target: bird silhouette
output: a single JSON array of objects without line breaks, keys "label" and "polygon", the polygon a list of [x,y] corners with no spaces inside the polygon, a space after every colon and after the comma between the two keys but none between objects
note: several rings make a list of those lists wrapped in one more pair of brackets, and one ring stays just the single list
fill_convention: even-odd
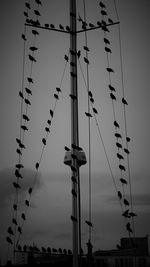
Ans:
[{"label": "bird silhouette", "polygon": [[50,108],[50,114],[52,118],[54,114],[54,113]]},{"label": "bird silhouette", "polygon": [[23,177],[18,170],[17,168],[15,171],[15,175],[17,178],[21,178],[22,180]]},{"label": "bird silhouette", "polygon": [[41,16],[40,12],[38,10],[34,10],[35,15],[37,16]]},{"label": "bird silhouette", "polygon": [[21,216],[23,220],[26,220],[25,214],[23,212]]},{"label": "bird silhouette", "polygon": [[28,191],[29,194],[33,193],[32,192],[32,188],[30,187]]},{"label": "bird silhouette", "polygon": [[13,224],[17,225],[17,222],[15,218],[13,218],[12,221]]},{"label": "bird silhouette", "polygon": [[101,0],[99,4],[101,8],[106,8],[105,4],[104,4]]},{"label": "bird silhouette", "polygon": [[88,47],[87,46],[83,46],[83,48],[84,50],[89,52],[90,51]]},{"label": "bird silhouette", "polygon": [[95,25],[91,23],[89,23],[89,27],[93,28],[94,26],[95,28]]},{"label": "bird silhouette", "polygon": [[35,30],[32,30],[32,34],[35,35],[39,35],[39,32]]},{"label": "bird silhouette", "polygon": [[27,9],[31,9],[30,4],[27,2],[25,2],[25,7],[26,5]]},{"label": "bird silhouette", "polygon": [[93,96],[91,91],[88,91],[89,98],[90,97],[92,97]]},{"label": "bird silhouette", "polygon": [[109,84],[110,85],[108,85],[110,90],[115,92],[116,91],[114,87],[113,86]]},{"label": "bird silhouette", "polygon": [[25,145],[24,144],[20,142],[19,145],[19,146],[21,149],[25,149]]},{"label": "bird silhouette", "polygon": [[101,10],[101,14],[104,16],[108,15],[106,14],[108,13],[104,10]]},{"label": "bird silhouette", "polygon": [[43,25],[47,28],[49,28],[49,24],[47,23],[46,23]]},{"label": "bird silhouette", "polygon": [[70,28],[67,24],[66,29],[69,33],[70,32]]},{"label": "bird silhouette", "polygon": [[128,232],[133,233],[132,229],[131,228],[129,221],[126,225],[126,228]]},{"label": "bird silhouette", "polygon": [[16,141],[19,145],[21,143],[20,139],[16,138]]},{"label": "bird silhouette", "polygon": [[120,128],[119,125],[115,119],[114,123],[113,123],[115,127]]},{"label": "bird silhouette", "polygon": [[33,56],[29,54],[28,56],[29,58],[32,62],[36,62],[36,60]]},{"label": "bird silhouette", "polygon": [[111,68],[109,67],[105,69],[110,73],[115,71]]},{"label": "bird silhouette", "polygon": [[80,58],[81,54],[81,53],[80,49],[77,53],[77,57]]},{"label": "bird silhouette", "polygon": [[49,127],[45,127],[45,130],[47,133],[50,132],[50,131]]},{"label": "bird silhouette", "polygon": [[22,153],[20,149],[18,148],[17,147],[16,152],[20,155],[22,155]]},{"label": "bird silhouette", "polygon": [[54,98],[58,100],[59,98],[60,97],[56,94],[54,94]]},{"label": "bird silhouette", "polygon": [[25,36],[25,34],[22,34],[21,36],[24,41],[26,41],[27,40]]},{"label": "bird silhouette", "polygon": [[126,137],[126,141],[129,142],[130,142],[131,139],[128,137]]},{"label": "bird silhouette", "polygon": [[71,169],[73,172],[77,172],[77,169],[72,165],[71,164]]},{"label": "bird silhouette", "polygon": [[122,99],[122,103],[126,105],[128,105],[127,101],[123,98]]},{"label": "bird silhouette", "polygon": [[91,103],[94,103],[94,99],[92,98],[90,98]]},{"label": "bird silhouette", "polygon": [[106,44],[110,44],[110,41],[106,38],[104,38],[104,41]]},{"label": "bird silhouette", "polygon": [[13,181],[13,186],[17,189],[21,189],[20,185],[18,183],[14,182]]},{"label": "bird silhouette", "polygon": [[29,201],[27,200],[25,200],[25,204],[28,208],[29,206]]},{"label": "bird silhouette", "polygon": [[25,125],[21,125],[21,129],[25,131],[28,131],[28,129]]},{"label": "bird silhouette", "polygon": [[77,197],[77,194],[73,188],[72,191],[71,191],[73,196]]},{"label": "bird silhouette", "polygon": [[39,167],[39,162],[36,162],[35,167],[37,170]]},{"label": "bird silhouette", "polygon": [[24,16],[27,17],[28,17],[28,13],[27,12],[23,12]]},{"label": "bird silhouette", "polygon": [[17,208],[17,204],[13,204],[13,208],[16,212]]},{"label": "bird silhouette", "polygon": [[124,147],[124,151],[126,154],[130,154],[129,150],[125,148]]},{"label": "bird silhouette", "polygon": [[88,226],[93,227],[93,226],[91,222],[86,220],[87,221],[85,221]]},{"label": "bird silhouette", "polygon": [[126,168],[122,165],[120,163],[119,168],[121,171],[126,171]]},{"label": "bird silhouette", "polygon": [[63,148],[67,151],[70,151],[70,149],[66,146]]},{"label": "bird silhouette", "polygon": [[10,237],[6,237],[6,241],[10,244],[14,244],[13,243]]},{"label": "bird silhouette", "polygon": [[125,158],[119,153],[117,153],[118,160],[119,158],[120,160]]},{"label": "bird silhouette", "polygon": [[33,83],[33,79],[31,77],[27,77],[27,79],[29,83]]},{"label": "bird silhouette", "polygon": [[31,105],[31,103],[29,99],[25,98],[25,100],[24,100],[27,105]]},{"label": "bird silhouette", "polygon": [[93,107],[93,111],[95,114],[99,114],[98,113],[97,109]]},{"label": "bird silhouette", "polygon": [[45,146],[46,144],[46,139],[44,138],[43,137],[42,141]]},{"label": "bird silhouette", "polygon": [[123,201],[125,206],[129,206],[129,203],[127,199],[124,199]]},{"label": "bird silhouette", "polygon": [[119,133],[115,133],[115,137],[118,138],[122,138],[121,134]]},{"label": "bird silhouette", "polygon": [[71,178],[72,182],[77,184],[77,181],[75,177],[73,175]]},{"label": "bird silhouette", "polygon": [[88,117],[92,117],[92,115],[90,113],[86,112],[85,111],[85,115]]},{"label": "bird silhouette", "polygon": [[86,64],[89,64],[89,60],[85,57],[84,56],[84,60]]},{"label": "bird silhouette", "polygon": [[62,30],[64,30],[64,27],[60,24],[59,23],[59,28]]},{"label": "bird silhouette", "polygon": [[131,217],[129,215],[129,209],[125,210],[122,214],[122,216],[126,217],[127,218]]},{"label": "bird silhouette", "polygon": [[108,22],[111,24],[113,24],[113,20],[109,18],[108,17]]},{"label": "bird silhouette", "polygon": [[64,59],[68,62],[69,58],[65,53]]},{"label": "bird silhouette", "polygon": [[55,28],[54,24],[50,24],[50,28],[52,29],[56,29]]},{"label": "bird silhouette", "polygon": [[42,5],[41,1],[39,0],[35,0],[35,1],[38,5]]},{"label": "bird silhouette", "polygon": [[120,178],[121,183],[123,184],[127,184],[127,182],[124,178]]},{"label": "bird silhouette", "polygon": [[51,248],[49,246],[47,249],[48,254],[49,253],[51,253]]},{"label": "bird silhouette", "polygon": [[72,100],[77,100],[77,96],[76,96],[72,94],[68,95],[70,96]]},{"label": "bird silhouette", "polygon": [[29,49],[34,52],[34,51],[38,50],[38,48],[34,46],[31,46]]},{"label": "bird silhouette", "polygon": [[101,28],[104,32],[109,32],[108,28],[104,25],[102,25]]},{"label": "bird silhouette", "polygon": [[116,98],[114,94],[112,93],[110,93],[110,97],[111,99],[116,101]]},{"label": "bird silhouette", "polygon": [[122,247],[118,244],[117,243],[116,247],[119,251],[121,248]]},{"label": "bird silhouette", "polygon": [[10,228],[9,226],[7,231],[10,235],[14,235],[13,231],[11,227]]},{"label": "bird silhouette", "polygon": [[23,100],[24,98],[23,94],[20,90],[19,92],[19,95]]},{"label": "bird silhouette", "polygon": [[120,200],[122,199],[122,194],[119,190],[117,193]]},{"label": "bird silhouette", "polygon": [[22,229],[19,225],[18,228],[19,229],[17,229],[20,234],[22,234]]},{"label": "bird silhouette", "polygon": [[97,21],[97,24],[100,28],[101,26],[101,22],[99,21]]},{"label": "bird silhouette", "polygon": [[56,87],[56,90],[58,93],[62,91],[61,90],[59,87]]},{"label": "bird silhouette", "polygon": [[25,121],[29,121],[30,120],[28,116],[25,114],[22,115],[22,116]]},{"label": "bird silhouette", "polygon": [[71,215],[71,220],[75,222],[77,222],[77,218],[75,218],[75,217]]},{"label": "bird silhouette", "polygon": [[19,163],[20,164],[16,164],[16,168],[20,169],[25,167],[23,165]]},{"label": "bird silhouette", "polygon": [[102,26],[106,26],[106,21],[102,20],[101,21]]},{"label": "bird silhouette", "polygon": [[112,53],[111,49],[107,47],[105,47],[105,51],[108,53]]},{"label": "bird silhouette", "polygon": [[116,145],[118,148],[122,148],[122,145],[118,142],[116,142]]},{"label": "bird silhouette", "polygon": [[20,252],[22,250],[21,245],[17,245],[19,246],[17,247]]},{"label": "bird silhouette", "polygon": [[130,212],[129,215],[132,217],[138,216],[133,212]]}]

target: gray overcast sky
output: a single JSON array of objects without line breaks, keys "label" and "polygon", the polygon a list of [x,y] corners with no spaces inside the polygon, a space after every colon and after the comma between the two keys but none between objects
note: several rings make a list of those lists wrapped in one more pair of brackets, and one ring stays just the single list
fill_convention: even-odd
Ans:
[{"label": "gray overcast sky", "polygon": [[[150,2],[146,0],[135,0],[129,1],[117,0],[117,4],[120,20],[125,90],[125,95],[129,104],[127,108],[127,119],[128,131],[131,141],[129,145],[131,152],[130,159],[133,195],[133,202],[135,206],[135,211],[138,215],[135,221],[136,235],[140,236],[149,234],[150,216],[150,183],[149,179],[150,171],[149,163],[150,153],[149,133],[150,129],[149,120],[149,101],[150,97],[149,86],[150,39],[149,35],[150,21],[149,17],[150,9]],[[37,187],[32,199],[32,207],[29,211],[27,223],[24,228],[23,243],[36,242],[39,246],[64,247],[71,248],[71,193],[70,170],[63,163],[65,145],[70,146],[70,97],[69,64],[68,64],[62,85],[62,91],[56,109],[50,135],[45,150],[40,168]],[[1,212],[0,243],[0,251],[2,255],[7,229],[11,220],[11,216],[13,195],[14,167],[17,161],[16,149],[17,147],[15,139],[19,136],[20,106],[20,100],[18,93],[21,88],[22,72],[23,43],[21,36],[24,26],[24,0],[0,0],[0,34],[1,38],[0,47],[1,68],[0,83],[0,119],[1,125],[0,152],[0,208]],[[68,35],[39,30],[40,34],[35,44],[39,48],[35,55],[37,61],[34,65],[32,76],[34,80],[32,104],[28,111],[30,119],[28,132],[25,137],[26,150],[23,155],[23,163],[26,169],[24,173],[25,178],[22,182],[22,193],[20,197],[21,206],[33,178],[34,166],[39,159],[42,147],[41,141],[45,134],[44,130],[49,114],[49,108],[53,109],[55,88],[59,86],[65,64],[64,55],[68,53],[69,45]],[[127,235],[109,171],[94,119],[91,120],[92,167],[92,191],[93,239],[94,250],[98,248],[113,248],[121,237]],[[118,187],[120,186],[116,155],[112,109],[108,87],[108,79],[106,55],[104,51],[103,32],[98,30],[88,33],[88,45],[90,49],[89,58],[90,63],[89,67],[90,87],[95,100],[95,106],[99,112],[97,117]],[[115,72],[111,79],[117,91],[117,100],[115,107],[117,120],[119,121],[122,135],[124,135],[123,111],[121,101],[121,88],[118,31],[118,26],[113,26],[107,36],[111,43],[112,54],[110,58],[110,63]],[[44,0],[41,9],[41,24],[48,23],[54,23],[56,27],[61,23],[65,25],[69,24],[69,0],[52,0],[48,1]],[[80,143],[88,156],[88,127],[85,112],[87,108],[87,95],[80,69],[78,65]],[[81,170],[81,182],[83,223],[82,225],[83,233],[82,237],[84,249],[88,238],[87,227],[84,222],[87,218],[88,208],[88,166],[83,166]],[[97,0],[87,0],[87,21],[93,23],[101,19]],[[28,77],[30,63],[28,59],[29,47],[32,43],[31,29],[27,28],[27,41],[25,76]],[[81,64],[85,74],[84,52],[83,48],[84,42],[84,35],[78,35],[78,47],[81,51]],[[116,16],[113,1],[104,0],[108,8],[109,17],[116,21]],[[82,1],[77,0],[78,13],[83,16]]]}]

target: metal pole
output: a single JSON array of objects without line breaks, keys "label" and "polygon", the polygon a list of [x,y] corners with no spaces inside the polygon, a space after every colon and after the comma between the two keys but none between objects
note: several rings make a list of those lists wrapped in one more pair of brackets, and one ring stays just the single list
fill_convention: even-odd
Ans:
[{"label": "metal pole", "polygon": [[[71,85],[71,95],[74,97],[71,97],[71,141],[75,146],[79,146],[78,127],[78,104],[77,83],[77,44],[76,23],[76,0],[70,0],[70,64],[70,75]],[[78,196],[77,184],[79,169],[77,165],[77,161],[74,159],[72,159],[72,166],[74,167],[72,171],[72,176],[77,180],[72,182],[72,189],[75,193],[76,191],[76,197],[73,193],[72,196],[72,214],[74,219],[72,221],[72,225],[73,245],[72,243],[73,249],[73,267],[78,267],[78,207],[77,194]],[[73,147],[73,155],[75,151]]]}]

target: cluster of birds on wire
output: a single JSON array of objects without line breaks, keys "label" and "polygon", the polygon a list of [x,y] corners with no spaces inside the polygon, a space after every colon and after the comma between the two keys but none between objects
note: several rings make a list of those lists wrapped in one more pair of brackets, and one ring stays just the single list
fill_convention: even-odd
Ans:
[{"label": "cluster of birds on wire", "polygon": [[[26,112],[21,114],[24,123],[20,125],[20,128],[23,133],[22,138],[16,138],[16,140],[18,147],[16,151],[19,157],[18,163],[16,165],[15,175],[16,179],[13,183],[13,185],[16,190],[16,195],[21,188],[20,181],[23,177],[21,171],[24,167],[21,161],[21,157],[24,149],[26,148],[23,142],[24,140],[24,133],[28,131],[27,123],[30,121],[28,114],[27,115],[28,107],[32,104],[30,99],[32,95],[31,85],[34,83],[33,79],[30,75],[27,79],[28,87],[25,87],[26,98],[23,90],[18,92],[22,102],[26,103]],[[109,32],[107,25],[108,23],[112,24],[114,22],[109,18],[107,23],[106,21],[107,13],[105,4],[101,0],[99,4],[101,10],[102,20],[97,22],[97,25],[101,28],[104,33],[104,37],[105,51],[107,55],[113,52],[110,47],[110,42],[106,35],[107,32]],[[116,145],[118,150],[117,157],[119,161],[119,167],[121,174],[120,183],[121,181],[122,186],[127,185],[127,180],[123,178],[123,174],[126,170],[125,166],[121,163],[124,159],[124,158],[120,151],[123,149],[122,144],[118,140],[122,138],[121,134],[119,132],[120,127],[118,122],[114,120],[115,131],[115,136],[117,140]],[[30,6],[30,2],[25,2],[26,10],[24,14],[26,18],[26,23],[29,23],[36,27],[41,25],[38,19],[40,15],[39,8],[42,4],[40,0],[35,0],[38,7],[34,12],[36,16],[36,20],[28,19],[28,13],[31,8]],[[124,213],[123,211],[122,215],[127,220],[136,216],[134,212],[129,210],[130,203],[129,202],[121,191],[116,191],[120,202],[122,200],[125,207]],[[17,218],[16,214],[12,219],[12,223],[16,229],[13,232],[12,226],[9,226],[7,231],[9,235],[5,238],[9,244],[13,244],[12,236],[14,236],[17,228],[19,235],[23,234],[22,233],[22,227],[18,225]],[[42,140],[43,147],[47,146],[46,145],[47,139],[50,132],[51,123],[54,115],[54,110],[50,109],[49,111],[50,117],[47,121],[47,124],[45,128],[46,136]],[[26,213],[27,209],[30,205],[30,200],[33,189],[31,186],[28,190],[29,198],[25,200],[25,204],[26,208],[25,212],[20,215],[24,223],[26,219]],[[34,54],[38,49],[35,45],[29,47],[30,53],[28,57],[32,65],[36,60]],[[113,102],[117,100],[115,93],[116,93],[116,89],[112,86],[110,78],[110,83],[108,87],[110,91],[110,97]],[[94,100],[93,95],[91,91],[89,91],[88,94],[89,99],[92,106],[92,110],[94,114],[98,114],[97,110],[94,106]],[[59,99],[59,94],[61,91],[61,87],[56,87],[56,91],[53,96],[57,102]],[[88,25],[79,15],[78,21],[82,23],[82,29],[87,29]],[[126,228],[130,235],[133,231],[129,221],[126,222]],[[106,70],[110,76],[115,71],[108,65]],[[35,41],[36,36],[40,34],[36,29],[33,29],[32,32]],[[18,203],[17,202],[13,204],[13,210],[17,213],[18,207]],[[77,53],[78,59],[81,55],[81,51],[77,52],[69,50],[71,54]],[[53,29],[56,27],[52,24],[45,24],[45,28],[49,27]],[[38,172],[40,161],[35,164],[36,173]],[[25,31],[22,35],[22,39],[26,42],[27,41]],[[130,154],[129,148],[124,148],[124,152],[128,155]],[[126,100],[123,96],[122,101],[123,105],[128,105]],[[76,147],[73,143],[72,148],[76,150],[83,150],[79,147]],[[42,248],[42,252],[51,252],[50,248],[46,249]],[[86,117],[92,117],[92,113],[85,112]],[[90,51],[88,47],[84,45],[83,49],[87,52]],[[87,57],[83,57],[86,64],[90,63]],[[70,96],[73,101],[76,100],[76,96],[70,94]],[[66,250],[62,251],[60,248],[57,252],[67,254]],[[65,54],[64,59],[68,62],[69,60],[69,56]],[[65,28],[60,23],[59,28],[60,30],[64,30]],[[93,226],[90,221],[86,221],[89,227]],[[21,251],[21,246],[17,243],[17,249]],[[89,27],[94,27],[96,26],[89,22]],[[130,142],[130,138],[126,136],[126,142]],[[70,31],[69,25],[65,27],[67,31]],[[77,193],[72,191],[73,196],[77,196]],[[76,77],[75,73],[71,73],[71,76]],[[65,150],[67,151],[71,150],[65,146]],[[52,249],[53,254],[58,250]],[[72,155],[72,158],[76,159],[76,155]],[[78,220],[72,216],[71,217],[72,220]],[[27,250],[26,244],[23,249],[23,250]],[[74,177],[70,178],[75,182],[76,182]],[[32,246],[30,246],[30,250],[34,250]],[[72,170],[75,171],[73,166],[71,166]],[[68,251],[68,254],[71,254],[71,251]],[[70,61],[70,65],[75,63],[71,62]],[[39,251],[37,248],[35,250]]]}]

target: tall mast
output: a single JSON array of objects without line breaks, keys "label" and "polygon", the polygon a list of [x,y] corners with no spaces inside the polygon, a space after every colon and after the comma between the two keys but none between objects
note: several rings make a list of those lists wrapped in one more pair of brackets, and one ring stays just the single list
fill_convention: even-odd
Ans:
[{"label": "tall mast", "polygon": [[[78,123],[78,107],[77,76],[77,43],[76,22],[76,0],[70,0],[70,53],[70,74],[71,90],[71,94],[74,98],[71,98],[71,143],[75,145],[75,146],[79,146],[79,142]],[[78,202],[77,198],[73,193],[72,196],[72,215],[74,219],[73,221],[72,219],[72,232],[73,238],[72,242],[73,242],[72,246],[73,250],[73,267],[78,267],[78,214]],[[72,175],[76,180],[77,181],[78,180],[79,170],[76,160],[72,160],[72,166],[74,167],[72,171]],[[77,182],[72,181],[72,190],[77,193]],[[74,147],[72,151],[74,155]]]}]

